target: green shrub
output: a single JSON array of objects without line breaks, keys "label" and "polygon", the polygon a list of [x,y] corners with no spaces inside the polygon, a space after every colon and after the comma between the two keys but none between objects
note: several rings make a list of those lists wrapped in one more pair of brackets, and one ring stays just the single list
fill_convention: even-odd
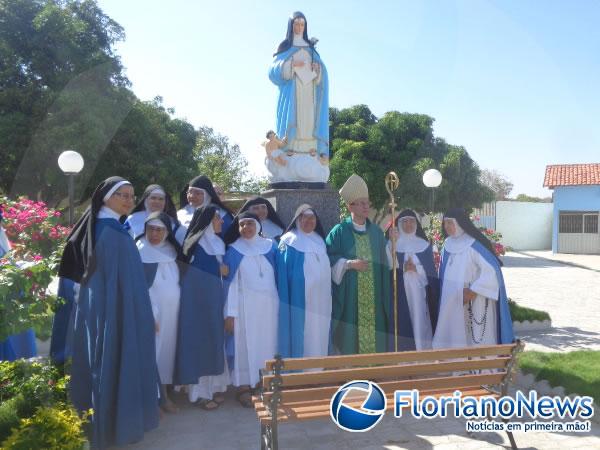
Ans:
[{"label": "green shrub", "polygon": [[78,450],[84,447],[86,439],[82,429],[85,418],[81,419],[73,408],[63,405],[59,407],[40,407],[31,418],[22,419],[19,428],[14,430],[1,447],[5,450],[25,450],[36,449],[59,450]]},{"label": "green shrub", "polygon": [[19,426],[20,418],[18,411],[21,409],[21,405],[25,400],[23,396],[19,395],[1,403],[0,404],[0,443],[11,434],[13,428],[17,428]]},{"label": "green shrub", "polygon": [[509,304],[511,315],[513,322],[522,322],[527,320],[532,321],[538,320],[539,321],[550,320],[550,315],[546,312],[520,306],[510,299],[509,300]]},{"label": "green shrub", "polygon": [[12,362],[4,361],[0,362],[0,442],[9,436],[12,428],[17,427],[20,419],[32,417],[40,406],[50,407],[67,402],[67,388],[68,378],[60,375],[58,369],[46,363],[23,360],[18,360]]},{"label": "green shrub", "polygon": [[45,362],[33,362],[21,359],[12,362],[4,361],[0,362],[0,402],[4,401],[20,393],[38,402],[34,408],[42,404],[49,405],[58,402],[66,402],[66,389],[68,378],[62,376],[57,368]]}]

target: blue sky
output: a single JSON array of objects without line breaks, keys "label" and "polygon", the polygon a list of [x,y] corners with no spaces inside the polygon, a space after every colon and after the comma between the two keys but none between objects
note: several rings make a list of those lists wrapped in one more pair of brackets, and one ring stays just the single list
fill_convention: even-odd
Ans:
[{"label": "blue sky", "polygon": [[103,10],[125,28],[127,39],[116,47],[137,96],[145,100],[161,95],[166,107],[174,107],[177,115],[196,125],[209,125],[238,144],[249,161],[249,171],[265,175],[261,142],[267,129],[275,127],[276,87],[268,80],[267,71],[275,46],[284,38],[289,13],[299,9],[307,16],[309,37],[319,37],[318,49],[326,65],[330,76],[330,105],[340,108],[366,103],[377,116],[391,110],[428,114],[435,118],[435,134],[453,144],[463,145],[481,168],[497,169],[515,184],[513,194],[550,195],[542,186],[545,164],[600,162],[600,2],[592,0],[564,1],[551,0],[377,1],[193,1],[98,0]]}]

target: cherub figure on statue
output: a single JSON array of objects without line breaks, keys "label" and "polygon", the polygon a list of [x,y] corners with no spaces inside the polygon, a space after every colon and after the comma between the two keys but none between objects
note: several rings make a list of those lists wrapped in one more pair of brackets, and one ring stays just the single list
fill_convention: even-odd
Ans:
[{"label": "cherub figure on statue", "polygon": [[281,155],[285,154],[279,149],[284,148],[287,143],[286,139],[281,140],[273,130],[269,130],[266,135],[267,140],[262,144],[265,148],[268,159],[282,166],[287,166],[287,160]]}]

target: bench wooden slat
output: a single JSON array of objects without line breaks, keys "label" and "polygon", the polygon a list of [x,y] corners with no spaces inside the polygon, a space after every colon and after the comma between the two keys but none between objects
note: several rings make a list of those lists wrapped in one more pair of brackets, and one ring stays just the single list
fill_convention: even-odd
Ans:
[{"label": "bench wooden slat", "polygon": [[[278,408],[278,422],[290,420],[308,420],[317,418],[330,417],[330,407],[329,402],[323,402],[321,403],[293,406],[287,406],[283,405]],[[475,397],[493,397],[498,398],[499,396],[483,389],[472,389],[468,391],[468,395]],[[271,413],[258,404],[257,414],[261,423],[268,423],[271,419]],[[386,411],[394,411],[394,404],[393,393],[386,395],[387,401]],[[426,395],[430,395],[434,397],[448,396],[452,395],[450,391],[443,392],[421,393],[421,399]],[[357,408],[360,408],[364,402],[364,399],[359,401],[349,401],[344,404]],[[404,408],[408,408],[412,405],[408,399],[409,405]],[[452,406],[448,405],[449,411],[452,411]]]},{"label": "bench wooden slat", "polygon": [[[421,390],[425,390],[458,389],[476,386],[489,385],[496,385],[500,383],[506,375],[506,371],[501,371],[491,374],[480,374],[448,376],[430,378],[399,380],[378,382],[378,385],[386,392],[392,392],[396,390],[416,389]],[[333,386],[317,387],[309,388],[287,389],[281,391],[281,395],[282,401],[290,402],[302,400],[317,400],[323,398],[331,398],[335,392],[339,389],[340,385]],[[264,401],[269,401],[272,395],[272,392],[264,392]]]},{"label": "bench wooden slat", "polygon": [[[327,370],[317,372],[282,374],[282,387],[307,386],[315,384],[342,383],[348,380],[370,380],[374,381],[392,378],[399,378],[418,375],[426,375],[436,373],[490,369],[501,369],[506,367],[511,358],[506,357],[466,360],[447,362],[422,363],[403,365]],[[268,389],[270,382],[275,378],[272,374],[263,377],[264,386]]]},{"label": "bench wooden slat", "polygon": [[[481,346],[455,349],[446,349],[382,353],[351,355],[342,355],[322,357],[300,358],[291,358],[283,359],[284,363],[284,370],[299,370],[313,368],[332,368],[341,367],[364,366],[382,364],[391,364],[421,361],[486,356],[510,355],[516,344],[506,344],[502,345]],[[267,371],[272,371],[276,360],[266,360],[265,366]]]},{"label": "bench wooden slat", "polygon": [[[325,405],[329,405],[331,400],[328,396],[327,398],[311,399],[295,399],[291,400],[287,399],[282,401],[280,404],[280,408],[299,406]],[[435,390],[420,391],[421,398],[429,395],[436,396],[446,395],[450,396],[454,393],[455,389],[441,389]],[[473,393],[477,393],[481,391],[490,392],[481,386],[473,386],[469,387],[463,388],[461,390],[463,396],[470,395]],[[252,399],[256,412],[266,410],[266,403],[262,402],[259,396],[253,396]],[[394,392],[390,392],[385,394],[389,401],[393,401]]]}]

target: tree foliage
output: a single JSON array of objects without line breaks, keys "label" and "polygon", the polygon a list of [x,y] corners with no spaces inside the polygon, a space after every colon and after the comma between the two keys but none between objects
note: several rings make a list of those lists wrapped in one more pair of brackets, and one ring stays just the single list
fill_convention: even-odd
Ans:
[{"label": "tree foliage", "polygon": [[186,180],[195,174],[193,152],[197,134],[191,124],[173,117],[173,111],[163,107],[160,96],[149,102],[141,101],[131,92],[120,61],[113,48],[114,44],[125,37],[122,27],[103,13],[94,0],[0,0],[0,140],[0,188],[13,196],[26,195],[55,205],[66,196],[66,181],[56,162],[59,154],[68,148],[80,152],[85,160],[84,170],[76,179],[76,198],[86,198],[95,185],[108,176],[118,174],[131,180],[140,191],[148,183],[159,182],[172,192],[180,188],[181,180]]},{"label": "tree foliage", "polygon": [[513,183],[497,170],[493,170],[483,169],[481,172],[481,182],[488,187],[494,192],[495,200],[504,200],[508,199],[511,192],[513,188]]},{"label": "tree foliage", "polygon": [[242,154],[238,145],[230,143],[228,138],[214,131],[211,127],[199,127],[196,144],[194,150],[194,157],[197,162],[198,173],[208,176],[214,183],[218,183],[225,191],[241,190],[247,176],[247,161]]},{"label": "tree foliage", "polygon": [[453,206],[476,207],[492,198],[492,192],[480,183],[480,170],[463,147],[449,144],[433,135],[433,118],[422,114],[401,113],[396,111],[387,112],[379,119],[364,105],[358,105],[340,110],[332,108],[330,112],[331,183],[339,189],[352,173],[362,176],[368,184],[371,201],[376,209],[382,210],[390,200],[384,184],[385,175],[390,171],[395,171],[400,179],[400,186],[396,194],[400,207],[411,207],[421,211],[429,210],[429,193],[422,181],[422,175],[427,169],[436,168],[443,174],[443,182],[436,190],[436,210],[443,210]]},{"label": "tree foliage", "polygon": [[544,197],[544,198],[526,195],[528,194],[518,194],[515,199],[517,201],[525,202],[546,203],[552,203],[552,198],[550,197]]}]

